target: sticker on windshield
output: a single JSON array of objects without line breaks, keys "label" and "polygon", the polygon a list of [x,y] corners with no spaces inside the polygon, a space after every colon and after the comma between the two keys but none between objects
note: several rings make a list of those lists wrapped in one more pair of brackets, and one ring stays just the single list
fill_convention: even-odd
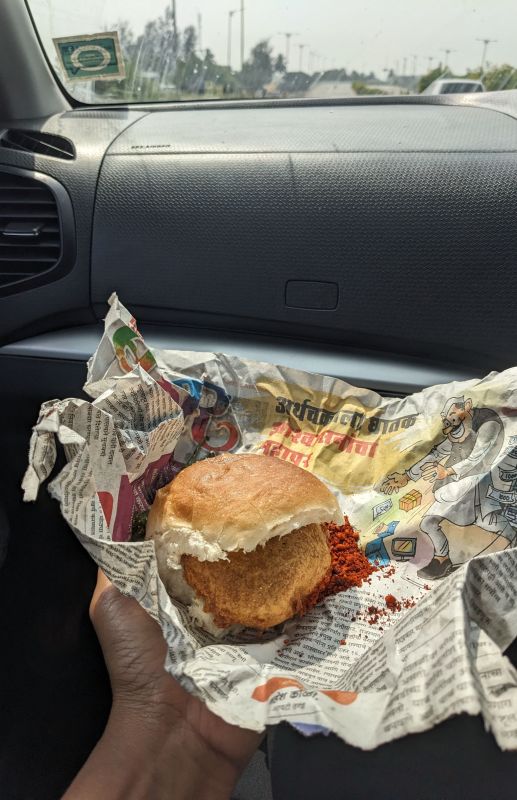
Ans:
[{"label": "sticker on windshield", "polygon": [[73,81],[121,79],[125,77],[125,69],[117,32],[103,32],[98,34],[72,36],[53,39],[59,57],[59,61],[67,80]]}]

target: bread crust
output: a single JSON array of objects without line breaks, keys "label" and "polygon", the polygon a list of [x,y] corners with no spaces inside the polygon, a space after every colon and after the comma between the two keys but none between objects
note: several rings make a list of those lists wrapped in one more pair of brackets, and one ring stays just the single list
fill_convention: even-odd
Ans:
[{"label": "bread crust", "polygon": [[[343,520],[336,497],[315,475],[278,458],[255,454],[221,455],[200,461],[186,468],[170,483],[158,491],[147,521],[147,539],[173,530],[177,533],[176,540],[183,540],[179,555],[189,553],[203,560],[216,560],[235,550],[251,551],[271,538],[287,534],[308,524]],[[196,542],[196,547],[190,545],[189,539]],[[199,547],[200,539],[205,544],[204,548]]]}]

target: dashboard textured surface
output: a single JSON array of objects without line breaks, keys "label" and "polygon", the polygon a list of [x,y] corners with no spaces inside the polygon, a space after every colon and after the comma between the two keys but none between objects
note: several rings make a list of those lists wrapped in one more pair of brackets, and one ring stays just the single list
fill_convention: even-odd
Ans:
[{"label": "dashboard textured surface", "polygon": [[[106,156],[99,180],[93,241],[92,294],[94,303],[101,304],[113,289],[146,320],[183,323],[187,314],[192,322],[304,337],[395,352],[482,363],[493,368],[513,363],[517,334],[508,294],[517,288],[517,156],[514,152],[517,122],[508,116],[484,110],[416,106],[412,112],[436,112],[439,129],[441,114],[458,115],[459,123],[451,149],[464,147],[467,152],[383,152],[297,151],[303,134],[295,131],[288,142],[279,136],[276,152],[259,152],[267,136],[273,141],[274,131],[266,131],[266,123],[276,112],[253,112],[266,115],[254,138],[258,152],[205,152],[200,141],[200,125],[213,131],[221,114],[228,113],[228,126],[235,120],[234,140],[239,140],[239,114],[204,110],[192,132],[191,152],[122,154],[126,142],[145,141],[138,128],[151,125],[158,114],[145,118],[116,140],[120,154]],[[336,309],[291,308],[284,300],[288,280],[336,282],[339,293]],[[381,108],[360,136],[383,137],[392,109]],[[475,114],[486,120],[474,136],[465,119]],[[170,114],[169,126],[177,132],[178,119],[188,120],[192,113]],[[318,117],[322,109],[298,109]],[[401,135],[409,123],[400,117]],[[351,118],[358,109],[346,109]],[[425,144],[414,138],[415,148]]]},{"label": "dashboard textured surface", "polygon": [[478,108],[441,105],[402,105],[379,108],[378,106],[361,106],[225,109],[196,110],[179,113],[160,111],[149,115],[118,137],[109,150],[109,155],[143,153],[285,152],[456,151],[498,151],[517,150],[517,126],[511,117]]}]

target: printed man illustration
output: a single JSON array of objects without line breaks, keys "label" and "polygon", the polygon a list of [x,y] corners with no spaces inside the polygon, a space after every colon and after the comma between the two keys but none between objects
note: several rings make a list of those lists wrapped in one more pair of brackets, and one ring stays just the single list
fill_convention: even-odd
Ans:
[{"label": "printed man illustration", "polygon": [[488,532],[497,533],[513,543],[515,532],[501,513],[499,505],[487,497],[487,490],[491,483],[491,470],[495,465],[503,444],[504,434],[502,422],[498,414],[490,408],[473,408],[472,400],[454,396],[447,401],[441,413],[444,438],[421,459],[405,472],[389,474],[381,486],[381,491],[386,494],[397,492],[411,481],[415,481],[422,477],[433,484],[434,501],[421,521],[420,527],[430,538],[434,547],[434,554],[430,563],[418,572],[419,577],[432,580],[446,576],[454,568],[449,556],[449,543],[442,526],[444,519],[463,527],[475,524]]}]

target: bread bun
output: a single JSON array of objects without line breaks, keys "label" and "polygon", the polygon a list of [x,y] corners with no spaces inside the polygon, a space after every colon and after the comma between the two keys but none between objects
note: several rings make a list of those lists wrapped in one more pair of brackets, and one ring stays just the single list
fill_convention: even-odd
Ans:
[{"label": "bread bun", "polygon": [[302,609],[304,600],[324,579],[330,567],[330,554],[323,522],[342,522],[342,514],[333,493],[315,476],[288,462],[264,455],[240,454],[219,456],[203,460],[186,468],[169,484],[158,491],[148,517],[146,536],[155,540],[159,572],[170,595],[196,608],[203,627],[211,628],[210,619],[219,630],[233,624],[263,629],[283,621]]}]

